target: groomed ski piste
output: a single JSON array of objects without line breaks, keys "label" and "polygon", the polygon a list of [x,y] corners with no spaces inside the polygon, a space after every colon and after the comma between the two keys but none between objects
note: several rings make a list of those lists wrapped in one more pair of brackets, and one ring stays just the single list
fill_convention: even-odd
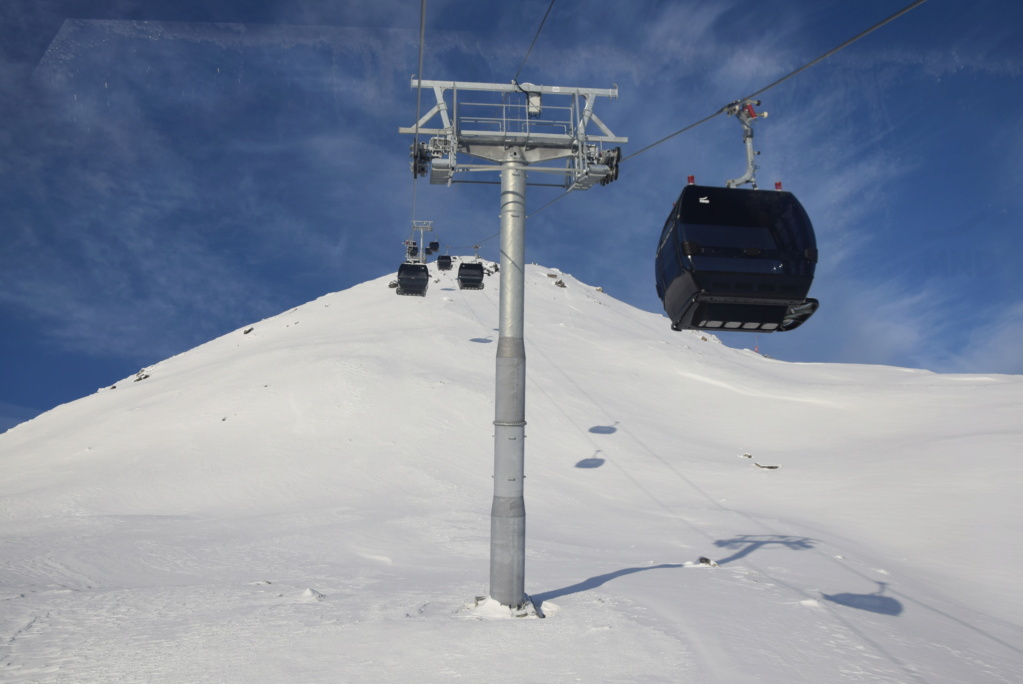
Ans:
[{"label": "groomed ski piste", "polygon": [[1018,682],[1023,668],[1023,543],[1022,377],[942,374],[893,367],[786,363],[722,345],[711,334],[672,332],[665,317],[637,310],[553,267],[526,266],[527,434],[526,451],[527,591],[546,617],[514,618],[487,602],[493,461],[493,400],[500,275],[488,275],[482,291],[459,290],[452,272],[434,268],[426,297],[396,297],[392,273],[244,327],[0,434],[0,680],[7,682],[814,682]]}]

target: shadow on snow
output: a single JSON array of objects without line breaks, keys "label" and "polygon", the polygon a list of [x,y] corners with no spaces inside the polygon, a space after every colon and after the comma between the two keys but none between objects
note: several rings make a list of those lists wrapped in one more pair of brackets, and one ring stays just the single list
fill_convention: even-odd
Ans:
[{"label": "shadow on snow", "polygon": [[[756,551],[772,545],[779,545],[792,550],[811,550],[816,540],[810,538],[785,535],[740,535],[731,539],[715,541],[715,545],[727,549],[735,549],[735,554],[717,561],[717,565],[724,565],[742,558]],[[844,606],[885,615],[896,616],[902,614],[903,606],[896,598],[883,595],[887,583],[878,582],[879,590],[872,594],[841,593],[832,595],[822,594],[822,599]]]},{"label": "shadow on snow", "polygon": [[583,459],[576,463],[574,467],[588,469],[597,468],[601,466],[605,463],[605,459],[598,455],[602,452],[597,449],[591,457]]},{"label": "shadow on snow", "polygon": [[815,540],[809,538],[785,535],[740,535],[731,539],[718,540],[713,543],[717,546],[727,549],[737,549],[734,554],[726,558],[717,560],[718,565],[723,565],[747,556],[752,553],[771,545],[780,545],[793,550],[803,550],[812,549]]},{"label": "shadow on snow", "polygon": [[892,597],[883,595],[887,584],[883,582],[877,582],[879,590],[872,594],[862,594],[844,593],[832,595],[821,594],[825,600],[845,606],[885,615],[897,616],[902,613],[903,609],[902,603]]},{"label": "shadow on snow", "polygon": [[536,606],[545,601],[552,600],[567,595],[586,591],[601,586],[607,582],[629,574],[650,570],[684,568],[684,564],[662,564],[658,565],[627,568],[590,578],[573,585],[530,596]]}]

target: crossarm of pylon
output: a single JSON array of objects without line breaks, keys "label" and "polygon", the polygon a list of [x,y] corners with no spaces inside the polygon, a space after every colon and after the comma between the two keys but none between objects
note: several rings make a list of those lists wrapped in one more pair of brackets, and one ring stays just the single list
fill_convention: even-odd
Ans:
[{"label": "crossarm of pylon", "polygon": [[[523,88],[528,86],[529,92],[545,94],[566,95],[573,95],[577,94],[587,98],[594,97],[608,97],[616,100],[618,93],[617,87],[609,89],[602,89],[550,86],[541,86],[530,84],[499,84],[447,81],[422,80],[421,86],[445,90],[486,91],[493,92],[523,92]],[[413,78],[411,83],[412,87],[418,87],[421,82]]]},{"label": "crossarm of pylon", "polygon": [[591,111],[589,119],[598,126],[605,135],[604,137],[589,137],[587,139],[605,142],[626,143],[628,142],[628,137],[623,137],[615,136],[612,131],[608,128],[596,114]]},{"label": "crossarm of pylon", "polygon": [[[448,113],[447,105],[444,99],[444,89],[440,87],[434,87],[433,89],[437,100],[437,104],[424,114],[413,127],[405,127],[399,128],[399,132],[405,134],[432,134],[437,135],[450,134],[452,130],[452,126]],[[443,128],[423,128],[425,124],[439,114]],[[417,82],[413,81],[413,86]]]}]

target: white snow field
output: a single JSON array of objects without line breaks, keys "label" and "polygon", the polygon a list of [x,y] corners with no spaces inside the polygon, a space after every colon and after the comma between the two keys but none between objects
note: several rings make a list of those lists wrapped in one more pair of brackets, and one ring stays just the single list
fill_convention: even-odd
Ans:
[{"label": "white snow field", "polygon": [[488,276],[484,291],[458,290],[455,275],[432,268],[427,297],[397,297],[386,276],[320,299],[221,337],[0,434],[0,682],[784,682],[1020,682],[1023,678],[1023,376],[942,375],[891,367],[784,363],[723,346],[711,335],[671,332],[666,318],[630,307],[564,273],[534,265],[526,269],[527,426],[527,590],[547,618],[514,618],[472,607],[488,590],[498,276]]}]

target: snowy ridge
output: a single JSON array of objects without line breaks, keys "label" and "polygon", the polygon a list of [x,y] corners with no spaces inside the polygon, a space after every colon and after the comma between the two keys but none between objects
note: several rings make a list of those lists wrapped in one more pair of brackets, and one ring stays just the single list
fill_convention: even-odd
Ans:
[{"label": "snowy ridge", "polygon": [[665,318],[635,309],[562,272],[534,265],[526,267],[527,429],[527,588],[546,620],[474,620],[473,599],[487,592],[498,276],[488,276],[483,291],[459,291],[453,271],[432,270],[427,297],[396,297],[387,275],[239,329],[0,435],[0,679],[6,682],[119,681],[314,682],[484,681],[1011,682],[1023,668],[1023,604],[1016,575],[1022,563],[1020,505],[1023,377],[936,374],[899,368],[783,363],[725,347],[710,335],[671,332]]}]

